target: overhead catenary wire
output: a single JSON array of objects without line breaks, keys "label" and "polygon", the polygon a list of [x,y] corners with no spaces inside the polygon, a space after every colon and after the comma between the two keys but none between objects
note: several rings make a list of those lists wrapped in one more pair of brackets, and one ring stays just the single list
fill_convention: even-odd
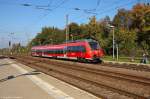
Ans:
[{"label": "overhead catenary wire", "polygon": [[109,9],[103,10],[103,11],[98,13],[96,16],[107,13],[109,12],[109,13],[121,7],[121,8],[129,5],[135,3],[135,0],[130,1],[132,2],[128,2],[124,4],[122,4],[120,5]]},{"label": "overhead catenary wire", "polygon": [[[97,16],[110,12],[109,13],[114,11],[115,10],[120,7],[124,7],[130,5],[130,4],[134,4],[136,0],[133,0],[124,4],[121,4],[117,6],[109,7],[109,8],[104,10],[100,12],[95,12],[98,13],[94,15]],[[72,21],[77,19],[78,20],[81,18],[85,17],[85,15],[83,15],[79,17],[73,19]],[[117,1],[119,0],[115,1],[117,2]],[[94,16],[93,14],[92,16]],[[119,3],[120,2],[118,2],[118,3]],[[91,14],[90,15],[91,17]],[[87,18],[87,17],[86,16],[86,18]]]},{"label": "overhead catenary wire", "polygon": [[49,7],[52,5],[53,1],[54,0],[50,0],[50,2],[48,4]]},{"label": "overhead catenary wire", "polygon": [[[107,9],[110,9],[116,7],[116,5],[121,6],[119,4],[121,4],[122,5],[122,1],[121,0],[117,0],[111,3],[108,3],[108,5],[104,6],[101,9],[97,9],[97,11],[107,10]],[[124,4],[123,5],[124,5]]]},{"label": "overhead catenary wire", "polygon": [[99,6],[101,2],[101,0],[97,0],[97,5],[96,3],[95,12]]},{"label": "overhead catenary wire", "polygon": [[70,0],[64,0],[61,2],[53,8],[51,9],[54,10],[60,7],[64,4]]},{"label": "overhead catenary wire", "polygon": [[[77,20],[80,18],[87,16],[89,14],[91,16],[95,16],[99,15],[99,12],[97,12],[101,10],[100,9],[94,10],[95,9],[89,9],[91,10],[87,9],[73,8],[75,9],[83,11],[86,15],[83,15],[73,19],[74,20],[78,19]],[[108,7],[104,7],[102,8],[108,8],[109,11],[111,9],[113,9],[111,12],[115,10],[117,7],[115,6],[111,7],[112,8]],[[115,0],[113,4],[117,4],[120,3],[120,0],[116,0],[116,2]],[[101,14],[109,13],[106,11],[108,10],[107,9],[104,9],[105,11],[104,10]],[[99,5],[100,1],[97,1],[98,4],[96,5]],[[119,5],[119,6],[123,6],[124,4],[123,5]],[[103,9],[101,9],[102,11]],[[112,3],[111,4],[112,6]],[[108,6],[109,6],[109,5],[108,4]],[[114,10],[114,8],[115,8],[115,9]]]},{"label": "overhead catenary wire", "polygon": [[[69,0],[64,0],[60,3],[55,6],[54,8],[50,8],[51,6],[50,5],[52,2],[54,0],[50,0],[52,1],[50,2],[49,3],[47,6],[43,6],[42,4],[42,6],[38,5],[39,6],[35,5],[33,6],[37,9],[41,9],[42,10],[49,11],[47,13],[43,15],[40,19],[37,20],[39,21],[34,22],[30,25],[27,26],[33,26],[34,26],[39,23],[46,17],[56,9],[57,9],[62,6],[62,5],[68,1]],[[28,44],[29,42],[29,38],[30,40],[28,33],[26,32],[25,34],[27,38]],[[23,29],[26,30],[29,28],[27,27],[25,28]],[[30,5],[32,6],[31,3]],[[30,27],[30,28],[31,28],[32,27]]]},{"label": "overhead catenary wire", "polygon": [[[121,2],[123,1],[117,0],[116,0],[114,4],[110,4],[114,6],[115,6],[115,8],[114,9],[111,5],[111,7],[107,5],[107,7],[102,7],[105,9],[103,10],[104,9],[99,9],[100,3],[103,1],[101,0],[97,0],[96,6],[95,7],[96,11],[95,11],[91,9],[84,9],[84,12],[82,12],[86,14],[81,16],[80,16],[75,19],[72,20],[81,20],[79,19],[86,16],[87,19],[87,16],[94,16],[92,15],[98,16],[109,12],[109,13],[117,9],[118,7],[117,5],[117,8],[116,5]],[[38,18],[38,21],[32,23],[32,25],[27,25],[31,28],[34,28],[32,27],[39,23],[46,17],[51,13],[57,9],[61,7],[63,7],[61,6],[70,0],[60,0],[60,2],[54,3],[54,0],[49,0],[49,1],[48,5],[46,5],[45,6],[45,8],[43,4],[43,9],[41,5],[41,8],[38,8],[36,9],[43,10],[47,11],[42,17]],[[125,4],[119,5],[119,7],[122,7],[125,5],[125,6],[129,4],[128,2],[127,4]],[[38,5],[32,5],[35,7]],[[133,1],[135,0],[130,1],[133,3],[134,3]],[[27,29],[26,27],[25,30]],[[7,4],[6,2],[5,4]],[[9,4],[11,4],[10,2]],[[16,3],[15,5],[17,5]],[[47,6],[48,6],[47,8],[46,6]]]}]

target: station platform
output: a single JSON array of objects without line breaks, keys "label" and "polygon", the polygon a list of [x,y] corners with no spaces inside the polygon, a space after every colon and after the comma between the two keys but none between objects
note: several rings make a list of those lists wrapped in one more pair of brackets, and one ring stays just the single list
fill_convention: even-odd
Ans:
[{"label": "station platform", "polygon": [[0,99],[99,99],[99,98],[87,92],[68,84],[55,78],[45,74],[37,71],[29,67],[19,63],[13,60],[6,58],[4,59],[0,59]]}]

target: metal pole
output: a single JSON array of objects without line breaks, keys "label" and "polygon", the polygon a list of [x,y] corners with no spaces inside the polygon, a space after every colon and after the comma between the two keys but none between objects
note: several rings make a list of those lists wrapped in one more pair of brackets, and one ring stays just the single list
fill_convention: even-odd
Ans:
[{"label": "metal pole", "polygon": [[64,50],[65,55],[64,53],[65,56],[63,57],[67,57],[67,41],[69,40],[68,33],[69,35],[68,30],[68,17],[69,15],[67,13],[66,18],[66,48]]},{"label": "metal pole", "polygon": [[49,39],[51,40],[51,45],[53,45],[53,39]]},{"label": "metal pole", "polygon": [[11,52],[11,41],[9,41],[9,53],[8,53],[10,56]]},{"label": "metal pole", "polygon": [[118,44],[116,44],[117,54],[117,62],[119,58],[118,55],[119,57],[119,51],[118,53],[119,49]]},{"label": "metal pole", "polygon": [[71,39],[73,42],[73,38],[74,40],[72,33],[71,35]]},{"label": "metal pole", "polygon": [[13,50],[12,52],[11,50],[13,46],[12,47],[13,43],[12,45],[13,37],[14,33],[10,33],[10,40],[11,38],[10,42],[9,51],[11,56],[13,54]]},{"label": "metal pole", "polygon": [[113,60],[115,57],[115,44],[114,37],[115,39],[114,31],[114,27],[112,28],[113,30]]},{"label": "metal pole", "polygon": [[68,34],[69,34],[68,31],[69,33],[68,28],[68,17],[69,15],[67,13],[66,18],[66,44],[69,39],[69,37]]}]

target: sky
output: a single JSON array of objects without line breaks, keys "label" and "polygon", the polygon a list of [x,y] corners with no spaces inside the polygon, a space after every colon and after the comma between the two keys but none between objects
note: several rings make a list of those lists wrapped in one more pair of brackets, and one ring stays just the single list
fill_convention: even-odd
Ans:
[{"label": "sky", "polygon": [[137,3],[142,2],[150,2],[150,0],[0,0],[0,48],[3,48],[8,47],[8,42],[10,41],[13,43],[21,43],[21,45],[25,45],[36,36],[37,33],[41,32],[42,27],[47,26],[52,26],[57,27],[61,29],[64,29],[66,24],[66,20],[65,16],[69,14],[69,23],[74,22],[80,24],[84,23],[83,24],[88,22],[90,17],[94,15],[96,15],[97,20],[99,20],[105,17],[105,16],[109,16],[112,20],[117,11],[117,10],[121,8],[130,9]]}]

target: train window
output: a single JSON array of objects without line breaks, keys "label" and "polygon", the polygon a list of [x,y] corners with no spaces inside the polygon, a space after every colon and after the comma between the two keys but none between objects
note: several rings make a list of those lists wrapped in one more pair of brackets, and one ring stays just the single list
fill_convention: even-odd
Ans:
[{"label": "train window", "polygon": [[53,52],[53,50],[49,50],[49,54],[52,54]]},{"label": "train window", "polygon": [[62,54],[62,50],[60,48],[59,53],[60,54]]},{"label": "train window", "polygon": [[52,54],[56,54],[56,50],[54,48],[52,51]]},{"label": "train window", "polygon": [[62,52],[62,49],[56,49],[55,52],[57,54],[62,54],[63,50]]},{"label": "train window", "polygon": [[58,52],[58,50],[54,50],[54,54],[57,54]]},{"label": "train window", "polygon": [[36,50],[31,50],[32,52],[36,52]]},{"label": "train window", "polygon": [[40,50],[36,50],[37,53],[41,53],[43,51]]},{"label": "train window", "polygon": [[46,50],[46,53],[51,54],[53,53],[53,50]]},{"label": "train window", "polygon": [[63,54],[64,52],[64,50],[62,49],[53,49],[49,50],[46,50],[45,53],[52,54]]},{"label": "train window", "polygon": [[71,46],[68,46],[67,48],[67,52],[71,52]]},{"label": "train window", "polygon": [[57,48],[56,50],[56,54],[59,54],[59,50]]},{"label": "train window", "polygon": [[84,46],[79,46],[78,49],[79,51],[84,52],[86,51]]},{"label": "train window", "polygon": [[67,49],[68,52],[74,52],[74,46],[68,46]]},{"label": "train window", "polygon": [[96,50],[100,48],[99,44],[96,42],[89,42],[89,44],[92,50]]},{"label": "train window", "polygon": [[86,51],[84,46],[68,46],[67,51],[68,52],[85,52]]},{"label": "train window", "polygon": [[62,48],[60,51],[60,54],[63,54],[64,52]]},{"label": "train window", "polygon": [[44,52],[48,54],[49,52],[49,50],[47,50]]},{"label": "train window", "polygon": [[47,50],[48,55],[49,54],[52,54],[53,51],[51,50]]},{"label": "train window", "polygon": [[54,48],[53,53],[54,54],[56,54],[56,50]]},{"label": "train window", "polygon": [[58,48],[56,51],[56,54],[59,54],[60,52],[60,50]]},{"label": "train window", "polygon": [[41,51],[44,53],[47,51],[45,49]]}]

